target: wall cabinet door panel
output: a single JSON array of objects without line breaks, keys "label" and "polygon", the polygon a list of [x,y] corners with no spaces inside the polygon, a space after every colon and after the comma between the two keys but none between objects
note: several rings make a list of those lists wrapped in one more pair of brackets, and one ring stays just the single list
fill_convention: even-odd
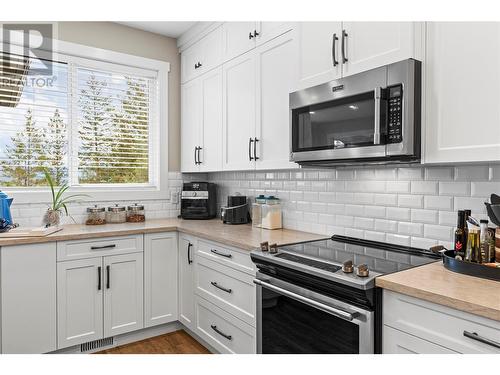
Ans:
[{"label": "wall cabinet door panel", "polygon": [[222,25],[223,39],[223,51],[224,61],[226,62],[256,47],[256,38],[254,37],[254,33],[257,29],[257,22],[227,22]]},{"label": "wall cabinet door panel", "polygon": [[102,257],[61,262],[57,264],[57,293],[58,345],[59,349],[103,338],[103,296],[104,284],[102,264]]},{"label": "wall cabinet door panel", "polygon": [[296,61],[298,56],[297,41],[294,31],[290,31],[257,48],[256,52],[257,66],[257,107],[256,136],[258,140],[256,153],[259,158],[256,162],[256,169],[263,169],[294,168],[298,165],[289,161],[289,138],[290,134],[289,115],[289,95],[296,87],[298,78],[297,65],[289,62]]},{"label": "wall cabinet door panel", "polygon": [[259,35],[257,36],[256,41],[257,46],[261,45],[278,36],[292,29],[294,25],[292,22],[266,22],[257,22],[257,30]]},{"label": "wall cabinet door panel", "polygon": [[143,253],[134,253],[132,254],[109,256],[104,258],[105,285],[104,300],[104,337],[108,337],[129,332],[143,328],[144,324],[143,317]]},{"label": "wall cabinet door panel", "polygon": [[426,56],[425,105],[426,109],[425,128],[424,163],[500,161],[500,80],[500,24],[493,22],[428,22],[427,27]]},{"label": "wall cabinet door panel", "polygon": [[193,80],[181,86],[181,102],[182,106],[181,111],[181,172],[195,172],[199,170],[198,164],[194,163],[197,161],[196,150],[200,143],[201,121],[201,88],[199,80]]},{"label": "wall cabinet door panel", "polygon": [[230,61],[223,66],[223,143],[223,170],[246,170],[255,168],[255,163],[249,158],[253,157],[253,147],[250,140],[255,137],[256,101],[256,74],[255,53],[252,51]]}]

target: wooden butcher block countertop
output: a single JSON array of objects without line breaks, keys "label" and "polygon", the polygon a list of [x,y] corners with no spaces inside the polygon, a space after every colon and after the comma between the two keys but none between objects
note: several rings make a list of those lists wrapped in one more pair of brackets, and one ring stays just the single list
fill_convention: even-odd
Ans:
[{"label": "wooden butcher block countertop", "polygon": [[227,245],[247,250],[259,248],[261,242],[267,241],[271,244],[276,243],[280,245],[313,240],[324,239],[324,235],[315,234],[287,229],[269,230],[254,228],[251,224],[235,225],[223,224],[220,219],[206,220],[187,220],[173,218],[169,219],[154,219],[141,223],[106,224],[104,225],[90,226],[79,224],[64,225],[62,230],[45,237],[0,238],[0,246],[58,241],[75,240],[93,238],[173,231],[182,232]]},{"label": "wooden butcher block countertop", "polygon": [[436,262],[376,278],[376,286],[424,300],[443,305],[473,314],[500,321],[500,282],[464,275],[447,270],[441,262]]}]

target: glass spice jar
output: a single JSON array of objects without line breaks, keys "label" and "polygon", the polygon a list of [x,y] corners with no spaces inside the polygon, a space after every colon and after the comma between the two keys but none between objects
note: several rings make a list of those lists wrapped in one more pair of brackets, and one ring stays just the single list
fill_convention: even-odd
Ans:
[{"label": "glass spice jar", "polygon": [[128,206],[126,221],[135,223],[140,222],[144,222],[145,220],[145,210],[143,205],[138,205],[137,203],[131,206]]},{"label": "glass spice jar", "polygon": [[107,223],[125,223],[126,221],[126,207],[124,206],[120,206],[117,204],[113,206],[108,207],[106,218]]},{"label": "glass spice jar", "polygon": [[87,225],[101,225],[106,224],[105,213],[105,208],[103,207],[99,207],[96,205],[92,207],[87,208],[87,219],[85,223]]}]

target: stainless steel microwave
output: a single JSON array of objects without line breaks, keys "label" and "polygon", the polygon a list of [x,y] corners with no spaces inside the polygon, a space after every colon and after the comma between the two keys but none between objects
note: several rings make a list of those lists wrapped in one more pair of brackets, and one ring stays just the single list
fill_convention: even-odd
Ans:
[{"label": "stainless steel microwave", "polygon": [[290,94],[290,160],[306,166],[325,166],[342,164],[416,162],[420,161],[421,117],[421,64],[418,60],[409,59],[361,73],[295,92]]}]

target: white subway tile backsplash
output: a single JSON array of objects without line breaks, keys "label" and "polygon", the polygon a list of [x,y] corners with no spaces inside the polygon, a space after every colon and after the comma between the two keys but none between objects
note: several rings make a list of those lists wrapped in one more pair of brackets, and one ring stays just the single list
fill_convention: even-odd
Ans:
[{"label": "white subway tile backsplash", "polygon": [[385,218],[386,214],[386,209],[385,207],[375,206],[365,206],[365,216],[367,217],[380,218]]},{"label": "white subway tile backsplash", "polygon": [[432,223],[437,223],[438,219],[438,211],[434,210],[416,209],[412,209],[411,212],[411,221],[415,222]]},{"label": "white subway tile backsplash", "polygon": [[354,179],[354,170],[352,170],[346,169],[348,170],[343,169],[339,169],[336,171],[337,179],[340,180],[350,180]]},{"label": "white subway tile backsplash", "polygon": [[361,217],[356,217],[354,220],[354,227],[357,228],[362,229],[366,229],[371,230],[369,229],[374,229],[374,219]]},{"label": "white subway tile backsplash", "polygon": [[423,196],[421,195],[399,195],[398,198],[398,206],[403,207],[418,208],[422,208],[423,206]]},{"label": "white subway tile backsplash", "polygon": [[423,174],[424,170],[423,168],[398,168],[397,171],[397,176],[399,180],[404,180],[415,181],[422,180],[423,178],[424,172]]},{"label": "white subway tile backsplash", "polygon": [[442,195],[469,196],[470,194],[470,182],[440,182],[439,185],[439,194]]},{"label": "white subway tile backsplash", "polygon": [[469,165],[471,166],[460,166],[455,168],[455,180],[468,181],[474,181],[489,180],[489,167],[487,166]]},{"label": "white subway tile backsplash", "polygon": [[388,181],[386,184],[386,192],[393,193],[406,193],[410,192],[410,182],[408,181]]},{"label": "white subway tile backsplash", "polygon": [[491,182],[472,182],[471,185],[471,195],[474,197],[488,197],[493,193],[500,194],[500,181],[493,181]]},{"label": "white subway tile backsplash", "polygon": [[494,165],[496,166],[491,165],[490,168],[489,179],[493,181],[500,181],[500,165]]},{"label": "white subway tile backsplash", "polygon": [[471,209],[473,213],[486,213],[486,209],[484,203],[486,200],[483,198],[458,197],[457,197],[455,197],[454,200],[454,207],[455,211],[463,209]]},{"label": "white subway tile backsplash", "polygon": [[397,195],[395,194],[374,194],[374,203],[378,205],[391,206],[396,206],[397,204]]},{"label": "white subway tile backsplash", "polygon": [[434,195],[438,193],[438,183],[434,181],[412,181],[411,184],[411,191],[412,193],[421,194]]},{"label": "white subway tile backsplash", "polygon": [[404,246],[410,246],[410,237],[406,235],[402,235],[389,233],[386,236],[386,242],[394,244]]},{"label": "white subway tile backsplash", "polygon": [[398,223],[397,221],[390,220],[376,219],[375,222],[375,229],[376,231],[385,232],[396,232]]},{"label": "white subway tile backsplash", "polygon": [[429,167],[425,168],[425,179],[428,180],[444,181],[445,180],[453,180],[454,176],[454,169],[451,167]]},{"label": "white subway tile backsplash", "polygon": [[389,219],[396,220],[409,221],[410,219],[410,209],[406,208],[405,208],[388,207],[386,211],[386,217]]},{"label": "white subway tile backsplash", "polygon": [[407,234],[413,236],[421,236],[423,233],[423,224],[417,223],[403,222],[399,222],[398,225],[398,233],[403,234]]},{"label": "white subway tile backsplash", "polygon": [[425,196],[424,199],[424,208],[429,209],[449,210],[453,210],[453,198],[448,196]]},{"label": "white subway tile backsplash", "polygon": [[425,224],[424,227],[424,236],[425,238],[429,238],[448,241],[452,238],[453,234],[453,232],[452,227],[448,226]]},{"label": "white subway tile backsplash", "polygon": [[347,205],[346,203],[345,208],[345,212],[350,215],[355,216],[363,216],[364,214],[364,206],[360,205]]},{"label": "white subway tile backsplash", "polygon": [[411,240],[411,246],[417,248],[424,249],[428,249],[433,246],[437,245],[438,241],[439,240],[428,238],[416,237],[412,237]]}]

